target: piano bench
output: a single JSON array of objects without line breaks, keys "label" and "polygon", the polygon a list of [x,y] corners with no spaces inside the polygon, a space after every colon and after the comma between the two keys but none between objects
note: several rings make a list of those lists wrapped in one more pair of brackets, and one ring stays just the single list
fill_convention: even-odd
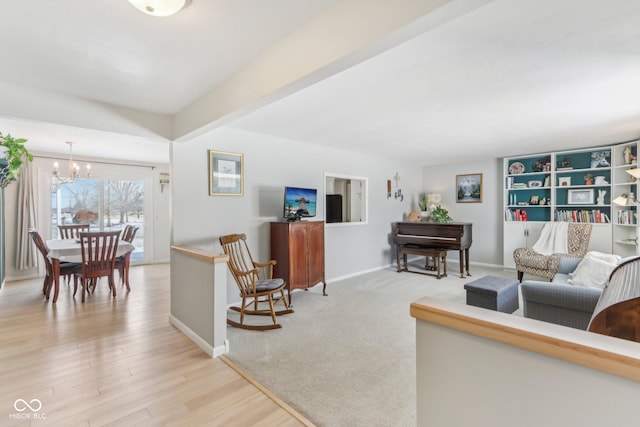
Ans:
[{"label": "piano bench", "polygon": [[489,275],[465,284],[467,305],[470,305],[507,313],[512,313],[519,308],[518,293],[519,280]]},{"label": "piano bench", "polygon": [[[398,245],[397,263],[398,261],[397,270],[399,272],[404,271],[435,276],[439,279],[447,276],[447,264],[446,260],[447,254],[447,249],[437,249],[412,246]],[[427,269],[429,258],[433,258],[435,274],[423,272],[412,271],[408,269],[407,258],[408,254],[413,255],[426,256],[425,269]],[[404,267],[402,267],[400,260],[402,256]],[[441,267],[445,269],[441,274]]]}]

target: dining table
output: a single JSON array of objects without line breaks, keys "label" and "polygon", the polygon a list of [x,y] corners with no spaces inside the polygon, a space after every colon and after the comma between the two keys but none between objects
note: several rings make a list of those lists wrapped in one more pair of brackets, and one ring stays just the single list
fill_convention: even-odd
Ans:
[{"label": "dining table", "polygon": [[[53,303],[57,302],[59,292],[60,262],[69,262],[82,263],[82,251],[80,241],[75,239],[53,239],[45,241],[48,249],[47,255],[51,260],[53,269],[54,283],[54,290]],[[116,253],[116,257],[122,256],[129,252],[134,250],[134,246],[132,243],[119,239],[118,246]],[[50,293],[50,288],[47,292],[46,298],[49,299]]]}]

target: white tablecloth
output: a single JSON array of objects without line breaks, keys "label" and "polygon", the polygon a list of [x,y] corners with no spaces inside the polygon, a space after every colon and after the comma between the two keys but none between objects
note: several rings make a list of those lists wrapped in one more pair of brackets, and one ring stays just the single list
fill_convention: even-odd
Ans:
[{"label": "white tablecloth", "polygon": [[[81,245],[74,239],[54,239],[52,240],[47,240],[46,243],[48,250],[48,256],[53,259],[59,259],[60,261],[75,262],[82,262]],[[134,245],[121,239],[118,244],[118,248],[116,254],[120,256],[134,250]]]}]

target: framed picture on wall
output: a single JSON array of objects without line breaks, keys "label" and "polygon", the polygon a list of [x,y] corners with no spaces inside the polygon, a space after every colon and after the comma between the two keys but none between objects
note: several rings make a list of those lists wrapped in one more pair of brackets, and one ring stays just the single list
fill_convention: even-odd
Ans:
[{"label": "framed picture on wall", "polygon": [[243,165],[243,154],[237,153],[209,150],[209,195],[243,195],[243,190],[244,184],[243,180],[244,176]]},{"label": "framed picture on wall", "polygon": [[482,203],[482,176],[481,172],[476,174],[470,174],[456,175],[456,203]]}]

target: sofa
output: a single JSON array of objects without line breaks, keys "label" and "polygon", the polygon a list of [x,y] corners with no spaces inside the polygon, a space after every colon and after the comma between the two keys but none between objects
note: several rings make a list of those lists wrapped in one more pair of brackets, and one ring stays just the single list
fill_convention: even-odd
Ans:
[{"label": "sofa", "polygon": [[602,289],[572,285],[568,281],[570,277],[569,274],[575,270],[582,258],[559,258],[558,272],[553,276],[551,282],[543,281],[525,280],[520,285],[523,303],[523,313],[524,317],[585,330],[587,329],[595,308],[602,293]]}]

